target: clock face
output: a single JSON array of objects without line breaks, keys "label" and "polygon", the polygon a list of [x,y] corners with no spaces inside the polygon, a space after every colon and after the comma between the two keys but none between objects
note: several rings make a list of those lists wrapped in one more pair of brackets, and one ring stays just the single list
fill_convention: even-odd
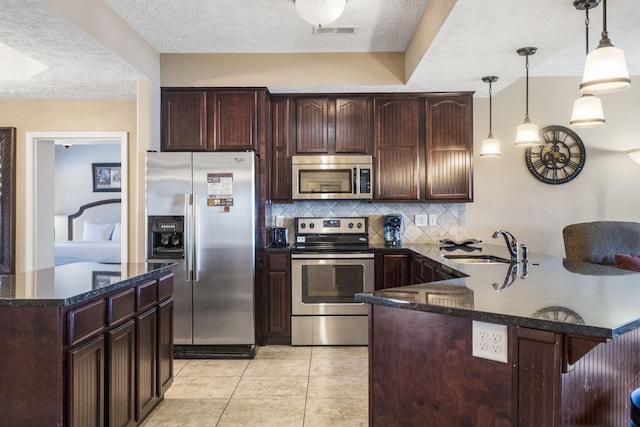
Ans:
[{"label": "clock face", "polygon": [[527,166],[532,175],[541,181],[548,184],[560,184],[568,182],[575,178],[583,169],[586,157],[584,146],[579,136],[572,130],[562,126],[552,125],[541,129],[542,145],[527,148],[525,152],[525,158]]}]

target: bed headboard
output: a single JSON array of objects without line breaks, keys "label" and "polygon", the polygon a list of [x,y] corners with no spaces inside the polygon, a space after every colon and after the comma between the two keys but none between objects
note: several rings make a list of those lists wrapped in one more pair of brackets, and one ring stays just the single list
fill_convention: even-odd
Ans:
[{"label": "bed headboard", "polygon": [[[94,215],[85,217],[85,220],[99,222],[112,223],[119,222],[120,214],[120,207],[117,207],[117,213],[114,206],[121,203],[121,199],[108,199],[92,202],[79,207],[78,211],[68,216],[68,240],[73,240],[74,230],[74,220],[78,218],[86,212],[89,209],[107,205],[115,205],[106,209],[93,210]],[[82,230],[80,227],[81,224],[75,224],[76,235],[80,234]],[[119,218],[116,222],[113,218]]]}]

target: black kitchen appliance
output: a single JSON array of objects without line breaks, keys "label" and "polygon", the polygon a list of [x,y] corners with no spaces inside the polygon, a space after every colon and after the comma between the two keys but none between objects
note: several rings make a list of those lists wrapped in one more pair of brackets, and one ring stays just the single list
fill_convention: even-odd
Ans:
[{"label": "black kitchen appliance", "polygon": [[386,247],[402,247],[401,237],[401,233],[402,223],[403,219],[401,214],[392,214],[390,215],[385,215],[384,235]]},{"label": "black kitchen appliance", "polygon": [[274,248],[284,248],[288,247],[288,229],[285,227],[272,227],[270,233],[270,246]]}]

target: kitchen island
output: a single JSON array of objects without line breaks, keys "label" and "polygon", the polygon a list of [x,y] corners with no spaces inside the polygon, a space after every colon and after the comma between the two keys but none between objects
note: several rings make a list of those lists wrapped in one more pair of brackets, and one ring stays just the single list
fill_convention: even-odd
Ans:
[{"label": "kitchen island", "polygon": [[0,276],[0,425],[15,426],[76,426],[137,425],[160,402],[173,377],[173,276],[171,264],[116,264],[76,263],[19,274]]},{"label": "kitchen island", "polygon": [[[525,263],[458,263],[444,255],[495,255],[509,259],[504,247],[480,244],[476,251],[444,251],[436,246],[424,245],[407,248],[444,266],[464,273],[467,277],[387,289],[356,295],[357,300],[369,303],[370,405],[370,425],[375,426],[588,426],[621,426],[629,424],[629,393],[640,384],[640,275],[633,272],[535,254]],[[487,359],[496,355],[503,355],[503,361]],[[494,333],[491,325],[503,325]]]}]

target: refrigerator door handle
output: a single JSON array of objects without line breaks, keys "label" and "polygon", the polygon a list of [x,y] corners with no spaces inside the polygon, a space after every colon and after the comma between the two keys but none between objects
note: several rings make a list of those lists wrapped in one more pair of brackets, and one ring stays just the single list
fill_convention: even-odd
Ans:
[{"label": "refrigerator door handle", "polygon": [[198,232],[198,218],[197,214],[198,210],[198,196],[195,192],[193,195],[193,210],[192,208],[193,221],[192,256],[192,260],[193,282],[195,283],[199,281],[199,274],[197,254],[198,254],[198,244],[197,240]]},{"label": "refrigerator door handle", "polygon": [[191,194],[185,192],[184,197],[184,209],[185,227],[184,234],[185,238],[183,244],[184,250],[185,264],[185,282],[191,282],[192,278],[191,263],[191,242],[192,238],[191,227]]}]

